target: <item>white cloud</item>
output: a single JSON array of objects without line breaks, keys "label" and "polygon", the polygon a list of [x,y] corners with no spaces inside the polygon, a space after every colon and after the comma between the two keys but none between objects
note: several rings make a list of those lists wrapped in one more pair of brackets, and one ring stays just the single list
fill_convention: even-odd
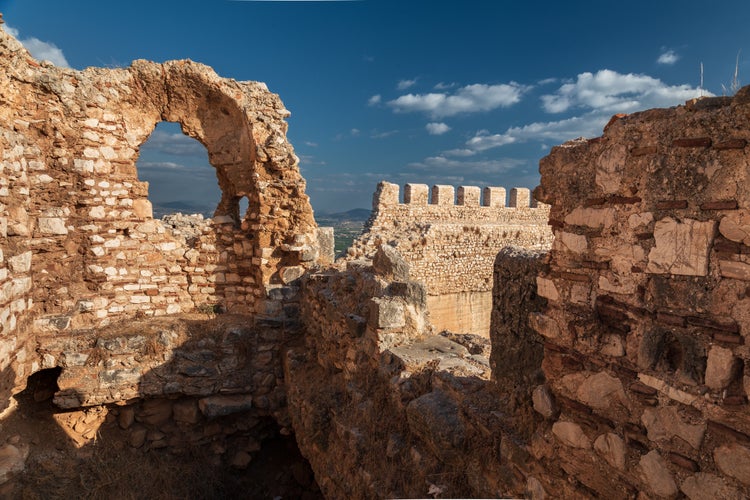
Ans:
[{"label": "white cloud", "polygon": [[463,148],[459,148],[455,149],[447,150],[442,153],[443,156],[466,157],[472,156],[476,155],[477,151],[471,149]]},{"label": "white cloud", "polygon": [[361,132],[360,130],[356,128],[352,128],[350,131],[350,135],[354,137],[359,136]]},{"label": "white cloud", "polygon": [[444,155],[425,158],[422,162],[410,163],[408,166],[413,169],[431,171],[437,173],[441,171],[460,172],[471,175],[482,174],[495,174],[509,171],[527,163],[523,160],[509,158],[493,159],[487,159],[471,161],[464,161],[445,157]]},{"label": "white cloud", "polygon": [[70,67],[64,55],[62,50],[52,43],[42,41],[34,37],[23,39],[19,38],[19,31],[5,24],[3,29],[19,41],[31,54],[35,59],[48,61],[56,66],[68,68]]},{"label": "white cloud", "polygon": [[141,148],[157,151],[163,153],[184,156],[198,156],[207,157],[207,150],[200,142],[181,133],[169,133],[157,129],[151,135]]},{"label": "white cloud", "polygon": [[597,112],[591,112],[584,115],[557,121],[543,122],[536,122],[522,126],[509,128],[506,132],[499,134],[491,134],[486,131],[481,131],[466,142],[466,146],[473,151],[482,151],[510,144],[535,140],[540,140],[558,143],[579,137],[594,137],[600,135],[603,128],[611,118],[609,114]]},{"label": "white cloud", "polygon": [[543,108],[550,113],[560,113],[575,108],[589,108],[608,113],[626,113],[656,107],[665,107],[675,105],[700,95],[700,90],[687,85],[670,86],[651,76],[639,74],[621,74],[611,70],[604,69],[594,73],[587,72],[579,74],[575,81],[563,84],[555,93],[542,96]]},{"label": "white cloud", "polygon": [[315,148],[318,147],[318,144],[312,141],[305,141],[304,143],[306,146]]},{"label": "white cloud", "polygon": [[451,127],[444,123],[436,122],[431,122],[426,125],[426,129],[430,135],[441,135],[446,133],[451,130]]},{"label": "white cloud", "polygon": [[508,107],[520,101],[522,94],[529,88],[514,82],[507,84],[488,85],[484,84],[475,84],[462,87],[452,94],[443,93],[409,94],[401,96],[387,103],[397,112],[424,112],[435,118],[440,118],[452,116],[463,113],[485,112],[501,107]]},{"label": "white cloud", "polygon": [[381,95],[377,94],[372,96],[368,99],[368,106],[375,106],[381,103],[382,98]]},{"label": "white cloud", "polygon": [[392,130],[380,132],[376,130],[373,130],[370,136],[371,138],[376,139],[381,139],[389,137],[398,133],[398,130]]},{"label": "white cloud", "polygon": [[417,81],[416,77],[415,79],[410,79],[412,80],[406,79],[400,80],[397,84],[397,89],[400,90],[405,90],[415,85]]},{"label": "white cloud", "polygon": [[679,55],[674,51],[670,49],[662,52],[658,58],[656,62],[660,64],[671,65],[675,64],[679,59]]},{"label": "white cloud", "polygon": [[458,84],[454,83],[452,83],[438,82],[434,87],[435,90],[446,90],[454,87]]}]

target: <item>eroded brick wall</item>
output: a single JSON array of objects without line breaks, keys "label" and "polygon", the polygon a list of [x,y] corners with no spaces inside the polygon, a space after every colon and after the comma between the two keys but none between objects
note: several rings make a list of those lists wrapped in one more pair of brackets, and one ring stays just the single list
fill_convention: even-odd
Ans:
[{"label": "eroded brick wall", "polygon": [[[218,308],[251,316],[282,317],[296,314],[294,281],[316,261],[320,261],[318,233],[292,147],[285,138],[287,109],[262,83],[221,79],[208,67],[189,61],[158,63],[137,60],[129,68],[72,70],[37,62],[10,36],[0,31],[0,156],[0,326],[0,401],[43,363],[36,353],[36,335],[64,337],[73,330],[104,325],[125,319],[188,312],[197,308]],[[179,122],[184,133],[205,145],[222,193],[213,220],[204,224],[196,236],[186,239],[152,218],[147,184],[139,180],[135,165],[139,149],[159,121]],[[248,212],[239,214],[239,200],[248,199]]]},{"label": "eroded brick wall", "polygon": [[488,335],[492,300],[492,270],[495,257],[501,248],[512,245],[534,248],[548,247],[551,242],[551,232],[547,224],[549,207],[539,206],[530,200],[529,190],[525,188],[512,188],[506,197],[506,189],[499,187],[488,187],[483,190],[475,186],[461,186],[456,189],[452,186],[438,185],[431,188],[423,184],[405,184],[403,204],[399,199],[399,185],[381,181],[373,198],[373,212],[364,233],[349,251],[351,256],[372,256],[378,244],[387,243],[395,247],[410,265],[413,278],[426,284],[431,321],[437,329]]},{"label": "eroded brick wall", "polygon": [[734,97],[702,99],[675,108],[651,110],[612,120],[601,139],[572,141],[556,148],[540,164],[542,182],[535,195],[551,206],[550,221],[555,234],[549,269],[538,278],[538,293],[549,301],[545,311],[531,315],[532,324],[545,340],[544,370],[548,385],[537,388],[535,404],[551,425],[551,432],[535,444],[535,457],[548,466],[548,471],[529,480],[537,493],[555,494],[555,477],[569,476],[585,495],[628,497],[640,491],[657,497],[738,498],[750,495],[750,412],[748,408],[747,336],[750,331],[750,264],[748,260],[750,191],[748,160],[750,88],[744,88]]}]

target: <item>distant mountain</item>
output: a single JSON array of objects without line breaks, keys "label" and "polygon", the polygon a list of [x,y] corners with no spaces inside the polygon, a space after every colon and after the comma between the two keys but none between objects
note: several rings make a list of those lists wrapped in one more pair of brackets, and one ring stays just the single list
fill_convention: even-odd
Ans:
[{"label": "distant mountain", "polygon": [[341,222],[345,221],[362,222],[366,222],[369,218],[372,210],[361,208],[355,208],[345,212],[331,213],[321,212],[316,214],[316,218],[319,222],[324,220],[326,221]]}]

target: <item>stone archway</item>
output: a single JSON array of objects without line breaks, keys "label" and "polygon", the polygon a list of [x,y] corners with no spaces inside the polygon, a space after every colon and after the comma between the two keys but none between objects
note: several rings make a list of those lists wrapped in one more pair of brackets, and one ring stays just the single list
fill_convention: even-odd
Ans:
[{"label": "stone archway", "polygon": [[[55,366],[53,360],[39,359],[36,348],[40,343],[62,349],[75,329],[95,328],[117,321],[191,311],[200,305],[222,303],[228,309],[255,317],[281,318],[294,312],[295,280],[319,259],[318,233],[293,148],[286,139],[288,110],[262,83],[221,79],[209,67],[189,61],[158,63],[137,60],[129,68],[72,70],[36,63],[15,39],[0,31],[0,93],[6,101],[0,120],[4,131],[0,139],[4,165],[0,194],[6,194],[0,207],[0,244],[5,254],[0,263],[3,279],[0,283],[0,371],[12,366],[14,380],[0,387],[3,396],[36,370]],[[199,247],[189,247],[152,217],[147,184],[140,181],[135,167],[140,147],[160,121],[180,122],[183,132],[205,145],[223,194],[210,228],[202,233]],[[246,197],[249,208],[240,220],[238,201]]]}]

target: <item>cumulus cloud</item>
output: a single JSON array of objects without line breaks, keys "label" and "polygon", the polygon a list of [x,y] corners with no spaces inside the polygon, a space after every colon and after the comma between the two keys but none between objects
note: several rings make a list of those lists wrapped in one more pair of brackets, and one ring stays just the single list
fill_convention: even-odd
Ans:
[{"label": "cumulus cloud", "polygon": [[446,123],[436,122],[431,122],[426,125],[426,129],[430,135],[441,135],[446,133],[452,129]]},{"label": "cumulus cloud", "polygon": [[458,84],[454,83],[452,83],[438,82],[434,87],[435,90],[446,90],[452,88],[453,88]]},{"label": "cumulus cloud", "polygon": [[375,106],[381,103],[382,99],[381,95],[377,94],[372,96],[368,99],[368,106]]},{"label": "cumulus cloud", "polygon": [[550,113],[562,113],[574,108],[587,108],[609,113],[626,113],[649,108],[671,106],[700,95],[700,89],[686,85],[670,86],[651,76],[639,74],[621,74],[615,71],[604,69],[594,73],[587,72],[579,74],[576,80],[562,85],[555,93],[542,96],[543,109]]},{"label": "cumulus cloud", "polygon": [[515,82],[507,84],[488,85],[484,84],[475,84],[462,87],[452,94],[446,93],[408,94],[401,96],[387,103],[396,112],[423,112],[434,118],[443,118],[459,114],[491,111],[500,107],[508,107],[520,101],[522,95],[528,88]]},{"label": "cumulus cloud", "polygon": [[35,59],[48,61],[59,67],[70,68],[69,64],[64,55],[63,51],[54,44],[42,41],[34,37],[26,38],[19,38],[20,34],[18,30],[5,24],[4,30],[9,34],[16,38],[31,54]]},{"label": "cumulus cloud", "polygon": [[679,55],[675,51],[670,49],[662,52],[658,58],[656,63],[667,65],[672,65],[676,63],[679,59]]},{"label": "cumulus cloud", "polygon": [[171,133],[156,129],[151,135],[147,141],[141,148],[142,152],[145,149],[163,153],[181,156],[200,156],[207,157],[207,151],[203,145],[196,140],[181,133]]},{"label": "cumulus cloud", "polygon": [[415,79],[406,79],[400,80],[397,84],[396,88],[399,90],[405,90],[415,85],[417,81],[416,77]]},{"label": "cumulus cloud", "polygon": [[480,152],[510,144],[538,140],[548,141],[557,143],[580,137],[594,137],[600,135],[603,128],[610,118],[611,115],[593,112],[579,116],[557,121],[541,122],[536,122],[522,126],[509,128],[503,133],[491,134],[486,131],[480,131],[466,142],[466,146],[471,150]]},{"label": "cumulus cloud", "polygon": [[451,158],[441,155],[425,158],[422,162],[415,162],[408,165],[411,169],[430,171],[436,173],[443,171],[454,172],[461,172],[468,175],[487,174],[493,174],[506,172],[525,164],[524,160],[508,158],[494,159],[487,159],[467,161]]}]

